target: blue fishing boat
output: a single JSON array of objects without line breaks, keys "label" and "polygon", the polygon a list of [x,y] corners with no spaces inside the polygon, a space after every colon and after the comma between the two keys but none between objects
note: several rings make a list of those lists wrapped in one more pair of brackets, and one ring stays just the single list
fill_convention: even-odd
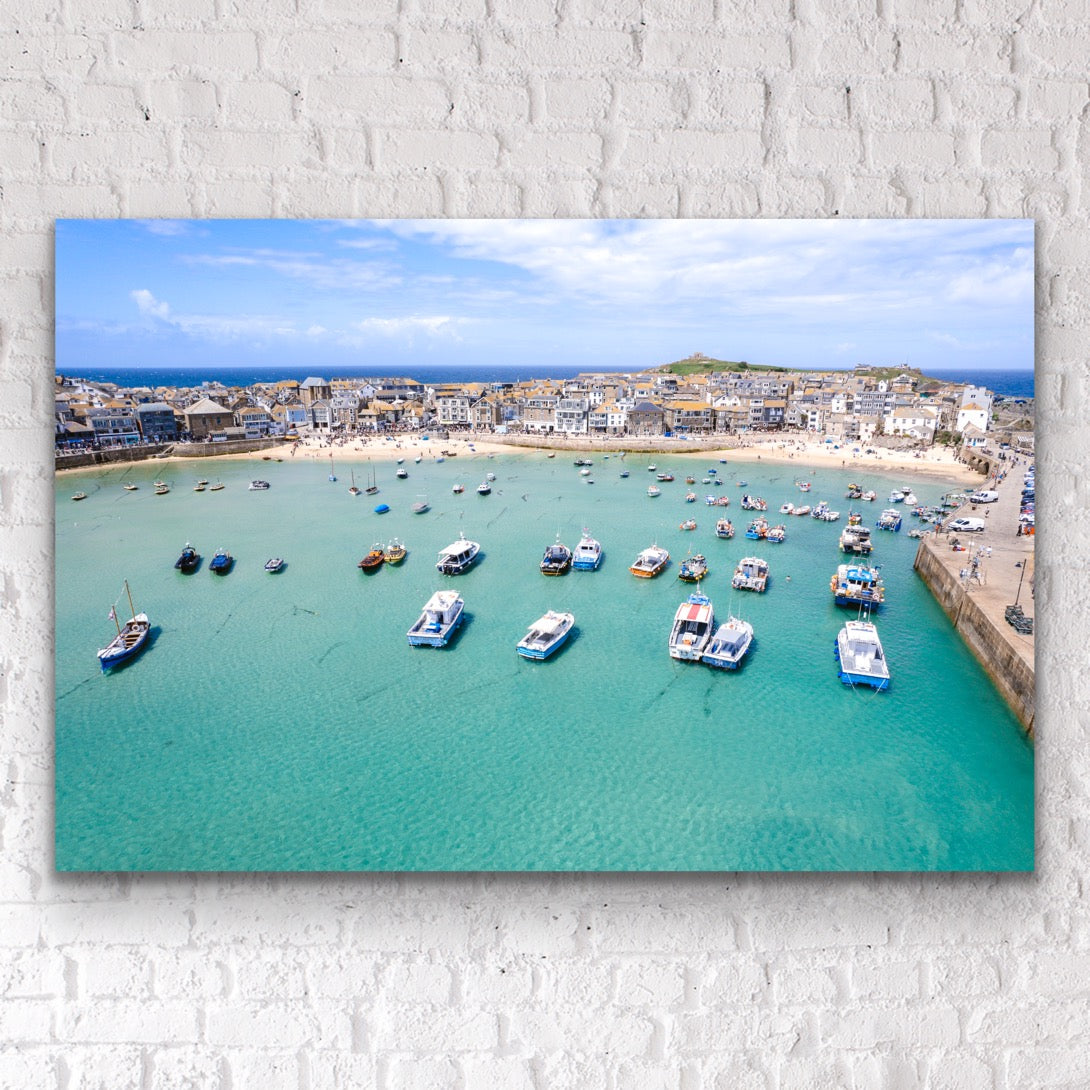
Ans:
[{"label": "blue fishing boat", "polygon": [[230,571],[233,564],[233,558],[227,550],[223,549],[218,549],[209,565],[209,570],[218,575],[225,575]]},{"label": "blue fishing boat", "polygon": [[187,541],[180,555],[174,565],[176,569],[188,575],[197,569],[200,561],[200,555],[190,543]]},{"label": "blue fishing boat", "polygon": [[602,548],[600,542],[591,537],[588,529],[584,527],[581,539],[575,549],[573,555],[572,566],[577,570],[595,570],[599,567],[602,556]]},{"label": "blue fishing boat", "polygon": [[851,564],[843,564],[838,566],[830,582],[830,590],[837,605],[873,608],[880,606],[884,601],[884,586],[880,576],[880,568]]}]

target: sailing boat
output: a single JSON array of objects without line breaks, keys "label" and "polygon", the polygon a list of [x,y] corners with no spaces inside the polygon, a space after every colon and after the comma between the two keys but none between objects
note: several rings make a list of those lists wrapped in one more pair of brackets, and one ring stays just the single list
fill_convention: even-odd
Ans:
[{"label": "sailing boat", "polygon": [[138,654],[146,642],[150,633],[150,621],[145,613],[136,614],[133,604],[130,590],[126,579],[124,586],[124,591],[129,600],[131,619],[122,627],[118,620],[116,610],[117,601],[112,605],[109,616],[116,622],[117,634],[106,647],[98,651],[98,657],[103,672],[128,660]]},{"label": "sailing boat", "polygon": [[354,475],[354,469],[351,472],[352,479],[352,483],[349,489],[350,495],[356,496],[360,494],[362,490],[355,484]]},{"label": "sailing boat", "polygon": [[328,478],[329,482],[335,482],[337,478],[334,471],[333,455],[331,452],[330,457],[330,472]]},{"label": "sailing boat", "polygon": [[375,495],[379,490],[377,486],[373,469],[369,464],[369,483],[365,490],[368,495]]}]

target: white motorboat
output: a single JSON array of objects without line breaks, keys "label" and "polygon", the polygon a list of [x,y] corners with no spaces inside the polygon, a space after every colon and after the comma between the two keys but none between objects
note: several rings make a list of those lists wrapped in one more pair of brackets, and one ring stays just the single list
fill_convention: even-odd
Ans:
[{"label": "white motorboat", "polygon": [[833,651],[839,663],[838,676],[844,684],[869,686],[879,691],[887,689],[890,684],[890,672],[875,625],[869,621],[856,620],[847,622],[838,635]]},{"label": "white motorboat", "polygon": [[519,655],[528,659],[541,660],[547,658],[560,648],[568,638],[574,625],[574,614],[549,610],[531,625],[525,636],[515,647]]},{"label": "white motorboat", "polygon": [[436,565],[438,572],[447,575],[460,575],[469,569],[477,559],[480,549],[479,544],[463,537],[448,546],[439,553]]},{"label": "white motorboat", "polygon": [[748,622],[730,615],[726,622],[718,627],[703,653],[702,660],[706,665],[723,669],[737,669],[751,645],[753,637],[753,626]]},{"label": "white motorboat", "polygon": [[596,570],[600,564],[602,556],[602,548],[600,542],[590,536],[588,529],[584,528],[582,537],[574,550],[572,565],[576,570]]},{"label": "white motorboat", "polygon": [[846,553],[866,556],[871,553],[873,547],[869,528],[856,524],[849,524],[842,532],[839,539],[839,548]]},{"label": "white motorboat", "polygon": [[632,574],[642,578],[651,578],[659,574],[666,566],[669,560],[669,553],[666,549],[653,545],[641,551],[629,569]]},{"label": "white motorboat", "polygon": [[669,653],[672,658],[688,661],[699,661],[715,630],[714,610],[710,600],[705,594],[693,593],[683,602],[676,612],[668,643]]},{"label": "white motorboat", "polygon": [[255,480],[250,481],[249,490],[268,490],[270,486],[269,482],[264,480]]},{"label": "white motorboat", "polygon": [[457,592],[450,590],[441,590],[434,593],[426,603],[418,620],[410,629],[407,634],[409,645],[416,646],[444,647],[448,642],[464,617],[464,601]]}]

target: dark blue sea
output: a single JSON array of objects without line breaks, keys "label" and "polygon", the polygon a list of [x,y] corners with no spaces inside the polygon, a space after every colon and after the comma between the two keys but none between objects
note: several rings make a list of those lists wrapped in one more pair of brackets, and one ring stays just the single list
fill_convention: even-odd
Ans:
[{"label": "dark blue sea", "polygon": [[[95,368],[70,373],[89,380],[114,383],[121,386],[197,386],[206,381],[215,381],[230,386],[247,386],[255,383],[294,380],[302,381],[312,375],[330,378],[376,377],[399,373],[372,368],[341,368],[328,372],[312,367],[293,369],[250,367],[205,367],[187,368]],[[514,382],[535,378],[571,378],[587,369],[569,364],[527,366],[433,366],[415,367],[409,376],[425,384],[459,381],[480,382]],[[998,394],[1013,397],[1034,397],[1034,372],[1030,370],[937,370],[927,372],[930,376],[948,381],[982,385]]]}]

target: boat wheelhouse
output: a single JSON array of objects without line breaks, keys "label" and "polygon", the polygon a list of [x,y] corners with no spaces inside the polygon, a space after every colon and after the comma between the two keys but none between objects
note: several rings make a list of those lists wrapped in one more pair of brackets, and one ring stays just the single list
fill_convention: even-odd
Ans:
[{"label": "boat wheelhouse", "polygon": [[549,610],[531,625],[525,636],[515,647],[521,657],[539,661],[548,658],[566,642],[574,625],[574,615],[569,612],[560,612]]}]

